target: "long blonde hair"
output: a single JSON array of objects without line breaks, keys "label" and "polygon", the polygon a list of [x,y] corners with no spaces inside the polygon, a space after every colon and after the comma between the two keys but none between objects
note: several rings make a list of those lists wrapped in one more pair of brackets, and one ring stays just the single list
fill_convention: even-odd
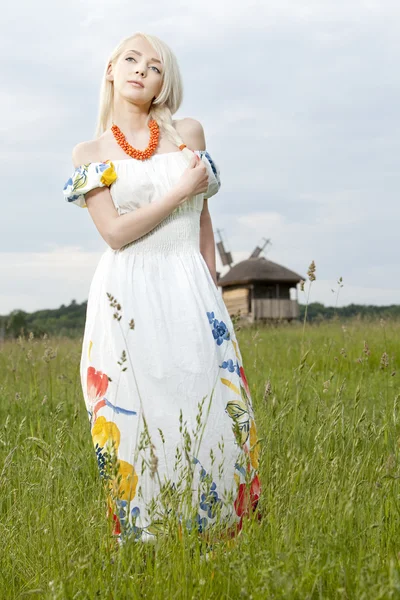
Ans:
[{"label": "long blonde hair", "polygon": [[[113,82],[106,78],[109,63],[115,64],[121,54],[126,47],[127,42],[139,36],[147,40],[158,53],[164,69],[163,82],[161,90],[157,98],[152,103],[149,110],[148,122],[151,118],[156,120],[160,128],[170,140],[178,146],[184,143],[173,124],[172,116],[179,108],[183,99],[183,84],[177,60],[170,47],[157,36],[138,32],[122,40],[112,52],[107,61],[101,85],[98,116],[95,134],[96,138],[100,137],[112,124],[113,118],[113,110],[114,88]],[[187,154],[189,159],[193,153],[184,147],[183,152]]]}]

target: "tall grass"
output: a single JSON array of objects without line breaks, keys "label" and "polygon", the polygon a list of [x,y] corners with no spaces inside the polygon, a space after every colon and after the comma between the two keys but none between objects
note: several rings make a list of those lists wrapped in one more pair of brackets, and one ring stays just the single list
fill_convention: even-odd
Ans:
[{"label": "tall grass", "polygon": [[387,321],[363,322],[356,320],[345,323],[336,322],[304,327],[304,323],[236,329],[256,412],[258,435],[263,440],[260,464],[262,521],[247,520],[234,546],[217,545],[206,561],[195,538],[173,529],[153,545],[132,543],[116,548],[110,542],[110,528],[104,516],[105,489],[101,485],[79,381],[80,340],[37,338],[30,335],[0,346],[0,598],[151,598],[229,599],[244,598],[400,598],[399,429],[399,409],[400,399],[398,363],[400,323]]}]

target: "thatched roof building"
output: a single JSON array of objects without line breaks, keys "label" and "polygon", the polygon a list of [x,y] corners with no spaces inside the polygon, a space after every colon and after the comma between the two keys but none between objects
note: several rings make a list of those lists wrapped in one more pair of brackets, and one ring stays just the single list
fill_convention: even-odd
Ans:
[{"label": "thatched roof building", "polygon": [[[277,319],[286,319],[290,320],[298,317],[299,311],[297,296],[297,284],[306,278],[287,268],[261,256],[254,258],[250,258],[236,264],[223,276],[218,279],[218,284],[222,289],[222,296],[230,314],[235,315],[239,314],[250,322],[258,320]],[[296,288],[296,299],[290,299],[290,288]]]}]

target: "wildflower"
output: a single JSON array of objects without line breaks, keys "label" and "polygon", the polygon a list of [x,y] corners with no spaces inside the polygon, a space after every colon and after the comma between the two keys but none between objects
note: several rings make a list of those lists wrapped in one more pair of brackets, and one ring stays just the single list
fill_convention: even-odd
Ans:
[{"label": "wildflower", "polygon": [[150,461],[150,475],[151,479],[154,479],[155,473],[157,472],[158,464],[158,458],[154,451],[155,447],[156,446],[152,443],[151,442],[150,453],[151,456]]},{"label": "wildflower", "polygon": [[387,353],[385,352],[384,352],[381,357],[380,362],[380,368],[382,369],[386,368],[389,364],[389,358]]},{"label": "wildflower", "polygon": [[268,380],[265,387],[264,393],[263,400],[266,401],[268,395],[269,396],[271,393],[271,382]]},{"label": "wildflower", "polygon": [[313,259],[310,265],[307,274],[308,275],[310,281],[314,281],[316,279],[315,274],[316,266],[314,261]]},{"label": "wildflower", "polygon": [[390,454],[387,459],[386,462],[386,469],[389,471],[394,469],[396,465],[396,460],[394,455],[392,454]]},{"label": "wildflower", "polygon": [[[121,355],[121,360],[116,362],[122,367],[123,363],[125,363],[127,360],[127,355],[125,349],[123,349]],[[127,370],[127,369],[126,365],[125,367],[121,369],[122,372]]]},{"label": "wildflower", "polygon": [[51,362],[49,361],[57,357],[57,351],[55,350],[53,350],[53,348],[49,346],[46,346],[44,354],[42,357],[43,360],[47,363]]},{"label": "wildflower", "polygon": [[116,320],[120,321],[122,317],[121,313],[120,315],[121,310],[121,306],[113,295],[107,292],[106,293],[110,301],[110,306],[116,309],[114,315],[113,315]]}]

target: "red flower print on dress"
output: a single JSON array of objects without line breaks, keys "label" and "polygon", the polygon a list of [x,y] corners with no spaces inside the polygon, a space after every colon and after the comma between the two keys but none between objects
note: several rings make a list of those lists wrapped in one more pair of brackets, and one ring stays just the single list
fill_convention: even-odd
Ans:
[{"label": "red flower print on dress", "polygon": [[[249,487],[247,483],[241,483],[238,488],[238,494],[234,502],[235,513],[241,518],[238,527],[240,531],[242,527],[242,520],[244,516],[249,516],[250,511],[255,512],[257,508],[261,492],[261,483],[259,479],[258,474],[253,471],[254,475]],[[251,456],[246,444],[244,443],[242,447],[246,455]],[[249,460],[247,463],[247,472],[251,472],[251,465]],[[261,513],[256,513],[259,520],[261,519]]]},{"label": "red flower print on dress", "polygon": [[107,374],[95,369],[93,366],[89,366],[87,370],[87,386],[88,406],[88,410],[91,420],[92,425],[95,423],[98,411],[103,407],[106,406],[110,408],[117,413],[122,413],[128,415],[137,415],[136,411],[112,404],[105,396],[110,379]]},{"label": "red flower print on dress", "polygon": [[240,374],[248,397],[250,397],[250,392],[248,383],[245,374],[244,370],[242,366],[240,366]]},{"label": "red flower print on dress", "polygon": [[114,511],[112,507],[108,503],[108,516],[109,518],[112,514],[113,523],[113,527],[112,534],[115,535],[120,535],[121,533],[121,528],[120,521],[117,515]]},{"label": "red flower print on dress", "polygon": [[259,500],[261,489],[260,481],[257,474],[256,474],[251,483],[249,493],[247,493],[246,486],[246,482],[239,485],[238,495],[234,503],[236,514],[240,517],[244,516],[249,514],[250,503],[253,512],[256,508]]},{"label": "red flower print on dress", "polygon": [[106,405],[106,401],[103,397],[107,390],[108,386],[108,378],[107,374],[96,370],[93,366],[89,366],[87,370],[87,390],[88,400],[91,407],[93,410],[95,420],[96,418],[96,414],[100,408]]},{"label": "red flower print on dress", "polygon": [[89,366],[87,370],[87,394],[93,404],[98,398],[102,398],[106,392],[108,387],[108,378],[107,374],[96,370],[93,366]]}]

